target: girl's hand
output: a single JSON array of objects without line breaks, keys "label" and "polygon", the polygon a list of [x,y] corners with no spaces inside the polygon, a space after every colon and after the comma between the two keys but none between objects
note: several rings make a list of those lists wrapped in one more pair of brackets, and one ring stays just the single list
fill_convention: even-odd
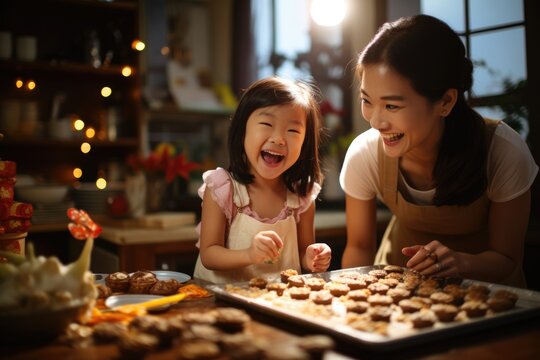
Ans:
[{"label": "girl's hand", "polygon": [[261,263],[265,261],[269,261],[273,262],[279,257],[281,250],[283,246],[283,241],[275,231],[262,231],[257,233],[253,238],[251,247],[247,250],[252,264],[257,264]]},{"label": "girl's hand", "polygon": [[327,270],[330,264],[331,258],[331,248],[327,244],[323,243],[317,243],[307,246],[305,256],[306,262],[305,260],[306,265],[311,272],[323,272]]},{"label": "girl's hand", "polygon": [[432,275],[440,277],[460,276],[463,271],[464,266],[459,253],[450,249],[440,242],[435,240],[423,246],[421,245],[416,245],[402,248],[402,253],[406,256],[411,257],[406,266],[425,275]]}]

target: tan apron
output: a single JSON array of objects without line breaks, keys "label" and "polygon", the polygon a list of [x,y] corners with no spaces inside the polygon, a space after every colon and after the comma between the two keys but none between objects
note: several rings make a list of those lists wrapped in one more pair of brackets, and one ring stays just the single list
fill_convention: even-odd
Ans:
[{"label": "tan apron", "polygon": [[[398,189],[399,167],[399,159],[387,157],[384,152],[381,140],[379,142],[378,154],[380,179],[379,190],[385,204],[392,212],[393,216],[384,234],[375,259],[375,264],[392,264],[404,266],[409,258],[402,254],[401,248],[415,245],[424,245],[434,240],[438,240],[453,250],[475,254],[489,249],[488,219],[491,202],[488,198],[486,193],[471,204],[463,206],[448,206],[418,205],[411,203],[404,199]],[[521,262],[513,272],[506,277],[501,283],[514,286],[525,287],[525,280]],[[498,122],[491,120],[486,120],[486,142],[488,149]]]},{"label": "tan apron", "polygon": [[249,205],[250,201],[246,186],[231,178],[234,189],[233,201],[238,211],[231,224],[228,237],[225,246],[230,249],[245,249],[250,247],[254,235],[261,231],[272,230],[279,234],[284,244],[279,259],[271,265],[265,263],[252,265],[239,269],[223,271],[214,271],[207,269],[203,266],[199,255],[195,268],[194,277],[219,284],[247,281],[254,277],[265,277],[278,274],[285,269],[296,269],[300,274],[301,270],[297,237],[297,228],[293,209],[299,208],[299,200],[297,195],[287,191],[287,217],[272,224],[266,224],[243,213],[243,209]]}]

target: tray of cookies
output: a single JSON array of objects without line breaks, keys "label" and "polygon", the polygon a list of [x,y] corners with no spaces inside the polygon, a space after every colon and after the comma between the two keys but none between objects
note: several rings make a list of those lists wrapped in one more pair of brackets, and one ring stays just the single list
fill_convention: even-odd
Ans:
[{"label": "tray of cookies", "polygon": [[292,321],[331,335],[338,339],[375,350],[391,350],[485,328],[497,326],[540,314],[540,292],[461,278],[429,278],[402,267],[391,265],[370,266],[338,270],[322,273],[301,275],[290,269],[283,271],[277,276],[252,278],[249,282],[207,286],[217,297],[267,314],[271,316]]}]

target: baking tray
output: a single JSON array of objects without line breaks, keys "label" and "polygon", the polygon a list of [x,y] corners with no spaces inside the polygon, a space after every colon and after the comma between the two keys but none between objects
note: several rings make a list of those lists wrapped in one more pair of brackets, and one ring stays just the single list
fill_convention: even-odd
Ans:
[{"label": "baking tray", "polygon": [[[485,317],[468,319],[462,322],[441,323],[437,322],[434,327],[419,329],[409,329],[402,331],[394,329],[389,335],[383,335],[378,333],[356,330],[345,323],[343,314],[327,319],[308,315],[298,311],[294,310],[294,304],[300,300],[287,300],[292,306],[283,305],[286,301],[277,304],[267,299],[256,297],[249,297],[236,293],[232,293],[226,290],[227,285],[208,285],[207,288],[215,293],[218,298],[250,308],[279,319],[283,319],[298,323],[352,344],[378,351],[387,351],[449,337],[459,335],[518,321],[540,315],[540,292],[479,281],[465,279],[461,285],[465,287],[474,284],[487,286],[492,293],[500,289],[512,291],[520,297],[513,309],[499,313],[493,313]],[[371,270],[383,268],[380,266],[369,266],[345,269],[315,274],[328,282],[334,277],[343,272],[355,271],[361,273],[367,273]],[[248,282],[241,282],[228,285],[238,288],[249,288]],[[279,276],[267,280],[279,282]],[[302,276],[308,278],[315,275],[306,274]]]}]

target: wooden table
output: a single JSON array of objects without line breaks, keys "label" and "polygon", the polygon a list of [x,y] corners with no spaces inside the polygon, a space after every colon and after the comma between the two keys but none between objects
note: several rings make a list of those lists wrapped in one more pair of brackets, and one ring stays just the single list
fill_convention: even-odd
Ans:
[{"label": "wooden table", "polygon": [[[326,354],[325,358],[334,360],[351,358],[358,359],[419,359],[419,358],[448,360],[453,359],[540,359],[540,322],[538,318],[531,318],[509,325],[483,330],[477,333],[468,333],[464,335],[456,334],[452,337],[393,351],[379,351],[375,352],[369,348],[361,347],[337,340],[335,350]],[[83,349],[72,348],[56,342],[38,346],[12,346],[0,345],[0,352],[2,358],[14,360],[31,359],[77,359],[102,360],[118,358],[118,350],[116,345],[98,345]],[[292,324],[286,321],[246,309],[252,318],[249,328],[251,332],[269,339],[279,347],[299,336],[316,333],[298,324]],[[213,298],[194,301],[185,301],[176,305],[165,314],[171,315],[175,312],[191,311],[233,305]],[[150,354],[144,359],[177,359],[174,348]]]}]

